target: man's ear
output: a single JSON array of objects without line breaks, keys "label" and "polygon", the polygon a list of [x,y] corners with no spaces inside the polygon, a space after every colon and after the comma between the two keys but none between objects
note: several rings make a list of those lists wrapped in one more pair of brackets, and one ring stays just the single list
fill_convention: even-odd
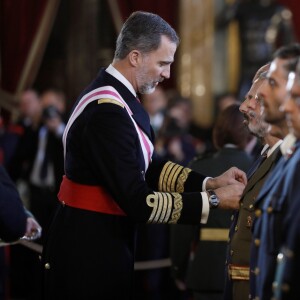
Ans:
[{"label": "man's ear", "polygon": [[135,67],[138,66],[142,59],[142,57],[141,53],[137,50],[132,50],[128,55],[129,61],[131,65]]}]

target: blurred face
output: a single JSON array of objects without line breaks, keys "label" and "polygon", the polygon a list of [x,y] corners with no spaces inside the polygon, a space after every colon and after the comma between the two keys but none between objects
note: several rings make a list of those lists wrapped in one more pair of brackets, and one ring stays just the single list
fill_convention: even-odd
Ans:
[{"label": "blurred face", "polygon": [[264,80],[262,79],[256,79],[253,83],[249,91],[246,96],[244,102],[240,106],[240,110],[244,116],[244,123],[248,128],[251,133],[256,136],[263,138],[268,131],[269,125],[264,122],[262,115],[262,106],[257,96],[259,89],[262,84]]},{"label": "blurred face", "polygon": [[297,75],[293,72],[289,74],[289,79],[287,87],[288,91],[288,96],[286,100],[282,106],[282,110],[286,113],[287,121],[289,128],[290,132],[294,134],[297,139],[300,139],[300,78],[299,74]]},{"label": "blurred face", "polygon": [[174,60],[174,56],[176,51],[177,46],[173,43],[166,37],[162,35],[161,39],[161,43],[160,47],[156,50],[146,54],[142,54],[142,60],[137,69],[136,73],[137,91],[142,94],[149,94],[153,92],[158,84],[160,82],[170,77],[170,68],[171,64]]},{"label": "blurred face", "polygon": [[150,115],[154,115],[159,112],[163,110],[166,106],[168,101],[164,91],[159,87],[158,86],[152,94],[145,94],[143,97],[143,104],[146,110]]},{"label": "blurred face", "polygon": [[60,111],[58,112],[64,113],[65,109],[65,105],[64,101],[59,94],[55,94],[57,93],[50,91],[46,91],[48,92],[43,93],[41,97],[41,101],[43,108],[45,108],[50,106],[54,106]]},{"label": "blurred face", "polygon": [[30,90],[29,90],[22,93],[20,99],[20,104],[19,109],[20,107],[20,112],[22,116],[31,118],[40,111],[41,105],[38,96],[34,91]]},{"label": "blurred face", "polygon": [[281,127],[286,126],[285,116],[284,112],[279,109],[283,103],[287,95],[286,87],[287,81],[287,72],[284,67],[288,60],[276,58],[271,64],[270,68],[267,74],[267,78],[262,85],[259,92],[259,96],[263,101],[263,114],[264,120],[268,123]]}]

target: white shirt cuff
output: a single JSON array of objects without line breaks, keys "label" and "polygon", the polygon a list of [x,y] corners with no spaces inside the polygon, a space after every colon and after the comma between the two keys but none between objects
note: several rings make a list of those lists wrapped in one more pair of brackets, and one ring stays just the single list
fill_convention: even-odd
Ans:
[{"label": "white shirt cuff", "polygon": [[209,204],[208,197],[206,192],[201,192],[202,200],[202,212],[201,219],[200,223],[202,224],[206,224],[208,219],[209,213]]},{"label": "white shirt cuff", "polygon": [[213,177],[206,177],[203,182],[202,187],[202,191],[206,191],[206,184],[208,180],[209,179]]}]

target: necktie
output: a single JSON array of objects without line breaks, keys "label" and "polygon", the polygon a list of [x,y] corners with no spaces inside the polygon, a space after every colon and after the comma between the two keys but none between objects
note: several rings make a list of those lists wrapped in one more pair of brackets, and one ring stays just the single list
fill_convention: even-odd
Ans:
[{"label": "necktie", "polygon": [[248,171],[246,175],[247,175],[248,181],[251,177],[256,171],[262,163],[267,157],[268,149],[266,149],[257,159],[253,164]]}]

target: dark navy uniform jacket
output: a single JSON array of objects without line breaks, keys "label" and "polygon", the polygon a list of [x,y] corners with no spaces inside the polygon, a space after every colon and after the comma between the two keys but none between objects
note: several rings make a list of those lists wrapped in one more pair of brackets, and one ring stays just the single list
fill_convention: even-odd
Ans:
[{"label": "dark navy uniform jacket", "polygon": [[[154,158],[146,172],[145,164],[137,132],[130,117],[125,108],[114,103],[100,103],[94,101],[86,107],[70,128],[66,141],[65,173],[68,179],[81,184],[104,187],[110,194],[127,216],[121,216],[88,211],[67,206],[60,207],[53,222],[43,256],[45,271],[44,298],[49,299],[91,299],[103,297],[103,299],[132,299],[133,281],[135,226],[137,222],[162,223],[182,223],[199,224],[201,219],[202,205],[201,191],[204,176],[170,162],[158,161]],[[98,76],[79,98],[100,87],[111,86],[115,88],[133,112],[132,116],[140,128],[153,143],[154,138],[148,115],[139,102],[126,86],[104,70],[101,70]]]},{"label": "dark navy uniform jacket", "polygon": [[279,161],[260,192],[256,204],[256,220],[253,227],[253,242],[251,247],[250,276],[250,283],[251,295],[253,298],[257,297],[260,299],[271,299],[272,295],[272,285],[276,268],[276,260],[285,235],[284,228],[284,219],[286,218],[287,212],[290,206],[296,199],[300,197],[298,174],[300,166],[300,153],[299,148],[300,144],[298,141],[291,156],[287,158],[283,156]]},{"label": "dark navy uniform jacket", "polygon": [[27,216],[17,190],[14,184],[8,175],[3,166],[0,166],[0,238],[3,240],[8,242],[16,240],[24,235],[26,231],[26,224]]},{"label": "dark navy uniform jacket", "polygon": [[300,215],[299,211],[300,209],[300,197],[298,192],[297,196],[288,211],[284,224],[284,228],[283,243],[277,258],[277,265],[275,279],[273,283],[273,299],[279,300],[296,300],[300,299],[300,287],[299,283],[300,273]]}]

